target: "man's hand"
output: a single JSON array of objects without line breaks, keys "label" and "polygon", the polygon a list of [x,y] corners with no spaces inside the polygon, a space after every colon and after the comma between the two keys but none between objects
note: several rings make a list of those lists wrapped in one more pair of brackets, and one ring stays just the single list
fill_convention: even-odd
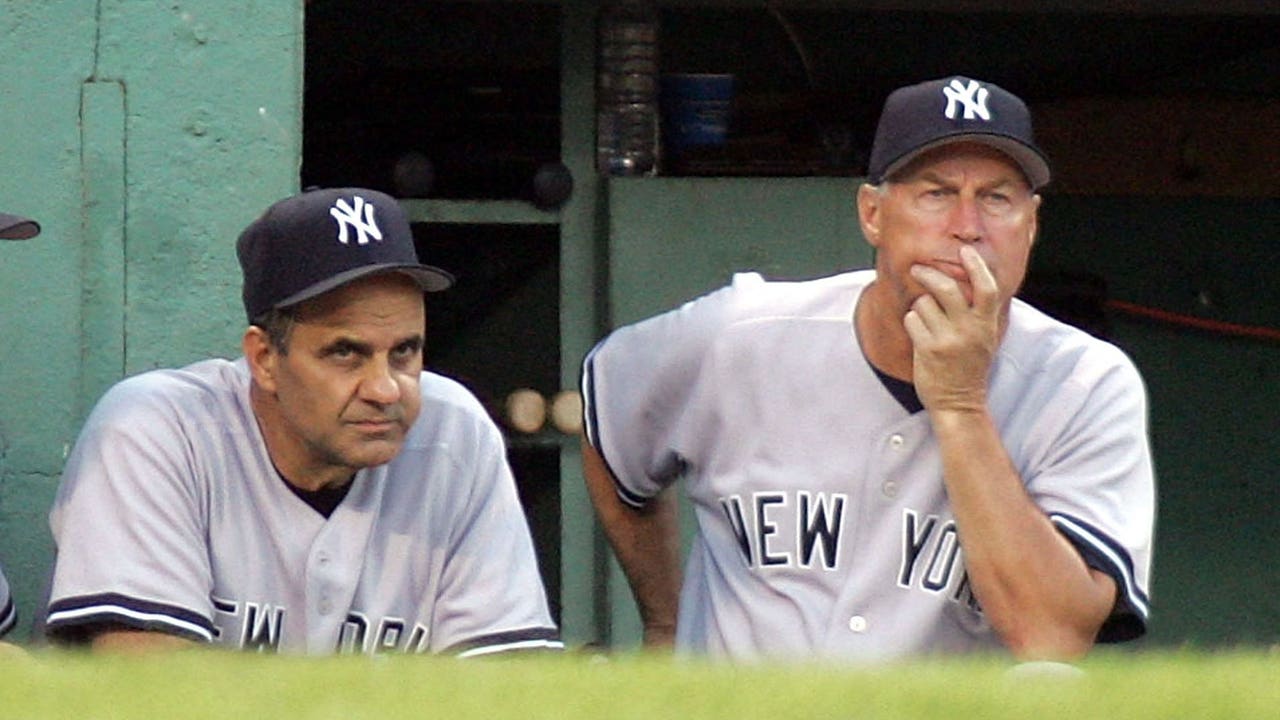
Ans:
[{"label": "man's hand", "polygon": [[928,291],[917,299],[902,321],[913,345],[913,382],[921,401],[929,411],[985,412],[988,376],[1000,338],[1000,293],[994,277],[975,249],[967,246],[961,248],[960,258],[969,280],[973,301],[968,299],[960,282],[938,269],[924,265],[913,265],[911,274]]}]

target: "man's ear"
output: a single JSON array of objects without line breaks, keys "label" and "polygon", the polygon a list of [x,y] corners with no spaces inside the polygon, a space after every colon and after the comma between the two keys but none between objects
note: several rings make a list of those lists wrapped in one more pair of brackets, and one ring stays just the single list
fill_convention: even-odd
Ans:
[{"label": "man's ear", "polygon": [[878,248],[880,241],[880,213],[881,191],[874,186],[864,183],[858,189],[856,200],[857,210],[861,231],[867,242],[873,247]]},{"label": "man's ear", "polygon": [[271,341],[266,331],[259,327],[251,325],[246,330],[242,338],[242,350],[255,384],[268,392],[276,392],[276,371],[280,352]]},{"label": "man's ear", "polygon": [[1033,201],[1032,214],[1030,224],[1030,231],[1028,242],[1029,246],[1033,246],[1038,238],[1038,211],[1041,204],[1042,198],[1039,194],[1033,194]]}]

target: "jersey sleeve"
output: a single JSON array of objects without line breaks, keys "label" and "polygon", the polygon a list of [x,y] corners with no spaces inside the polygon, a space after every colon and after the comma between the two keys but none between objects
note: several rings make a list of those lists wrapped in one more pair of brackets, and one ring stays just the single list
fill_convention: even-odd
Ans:
[{"label": "jersey sleeve", "polygon": [[45,627],[51,639],[72,642],[87,639],[89,631],[106,624],[162,632],[204,642],[214,637],[210,601],[212,578],[201,519],[205,500],[195,484],[193,465],[174,410],[157,390],[164,376],[149,374],[125,380],[107,393],[91,413],[66,465],[49,520],[57,551]]},{"label": "jersey sleeve", "polygon": [[16,606],[12,598],[9,586],[1,567],[0,569],[0,638],[2,638],[12,630],[17,622],[17,613]]},{"label": "jersey sleeve", "polygon": [[459,464],[470,469],[449,481],[470,486],[456,507],[449,508],[451,529],[432,625],[431,651],[466,657],[518,651],[563,649],[557,629],[551,618],[530,533],[506,456],[501,433],[476,404],[477,441],[468,454],[474,453],[469,462]]},{"label": "jersey sleeve", "polygon": [[[1061,386],[1062,401],[1048,404],[1048,414],[1063,413],[1061,430],[1027,487],[1060,532],[1075,545],[1087,565],[1112,577],[1117,587],[1117,603],[1099,633],[1099,642],[1118,642],[1144,635],[1150,611],[1148,589],[1155,510],[1154,474],[1148,441],[1145,387],[1137,370],[1127,358],[1113,349],[1117,359],[1096,369],[1088,368]],[[1084,401],[1070,402],[1067,396],[1081,397]]]},{"label": "jersey sleeve", "polygon": [[682,425],[688,422],[695,397],[694,386],[712,340],[728,320],[737,292],[764,282],[758,274],[746,273],[735,276],[733,284],[687,303],[677,309],[613,331],[588,352],[582,367],[581,391],[584,401],[584,429],[588,443],[601,455],[613,478],[619,498],[631,507],[640,507],[677,479],[684,470],[686,461],[677,442]]}]

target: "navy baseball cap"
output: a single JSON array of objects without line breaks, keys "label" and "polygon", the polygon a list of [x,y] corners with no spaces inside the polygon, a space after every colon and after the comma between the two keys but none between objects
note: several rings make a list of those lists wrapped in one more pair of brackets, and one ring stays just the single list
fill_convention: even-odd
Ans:
[{"label": "navy baseball cap", "polygon": [[38,223],[27,218],[5,213],[0,213],[0,239],[11,240],[23,240],[32,238],[38,235],[41,229]]},{"label": "navy baseball cap", "polygon": [[873,142],[868,168],[869,181],[874,184],[882,182],[925,151],[953,142],[968,141],[987,145],[1006,154],[1021,168],[1033,191],[1050,182],[1050,172],[1046,156],[1035,144],[1030,113],[1024,102],[1015,95],[993,84],[957,76],[926,82],[897,89],[886,99]]},{"label": "navy baseball cap", "polygon": [[274,308],[282,308],[307,300],[357,279],[376,273],[399,272],[412,277],[426,293],[444,290],[453,285],[454,277],[442,269],[419,263],[409,222],[398,201],[383,193],[362,188],[312,189],[275,203],[245,229],[237,241],[237,254],[243,273],[243,302],[249,322]]}]

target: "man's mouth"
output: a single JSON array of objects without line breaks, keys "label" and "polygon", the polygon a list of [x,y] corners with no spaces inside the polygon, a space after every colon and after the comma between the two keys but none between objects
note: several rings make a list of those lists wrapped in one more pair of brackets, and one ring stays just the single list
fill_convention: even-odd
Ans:
[{"label": "man's mouth", "polygon": [[969,282],[969,278],[967,270],[959,262],[939,259],[931,262],[929,265],[935,269],[947,275],[956,281],[965,283]]},{"label": "man's mouth", "polygon": [[395,418],[370,418],[350,421],[349,424],[364,430],[373,431],[383,431],[398,427],[400,422]]}]

